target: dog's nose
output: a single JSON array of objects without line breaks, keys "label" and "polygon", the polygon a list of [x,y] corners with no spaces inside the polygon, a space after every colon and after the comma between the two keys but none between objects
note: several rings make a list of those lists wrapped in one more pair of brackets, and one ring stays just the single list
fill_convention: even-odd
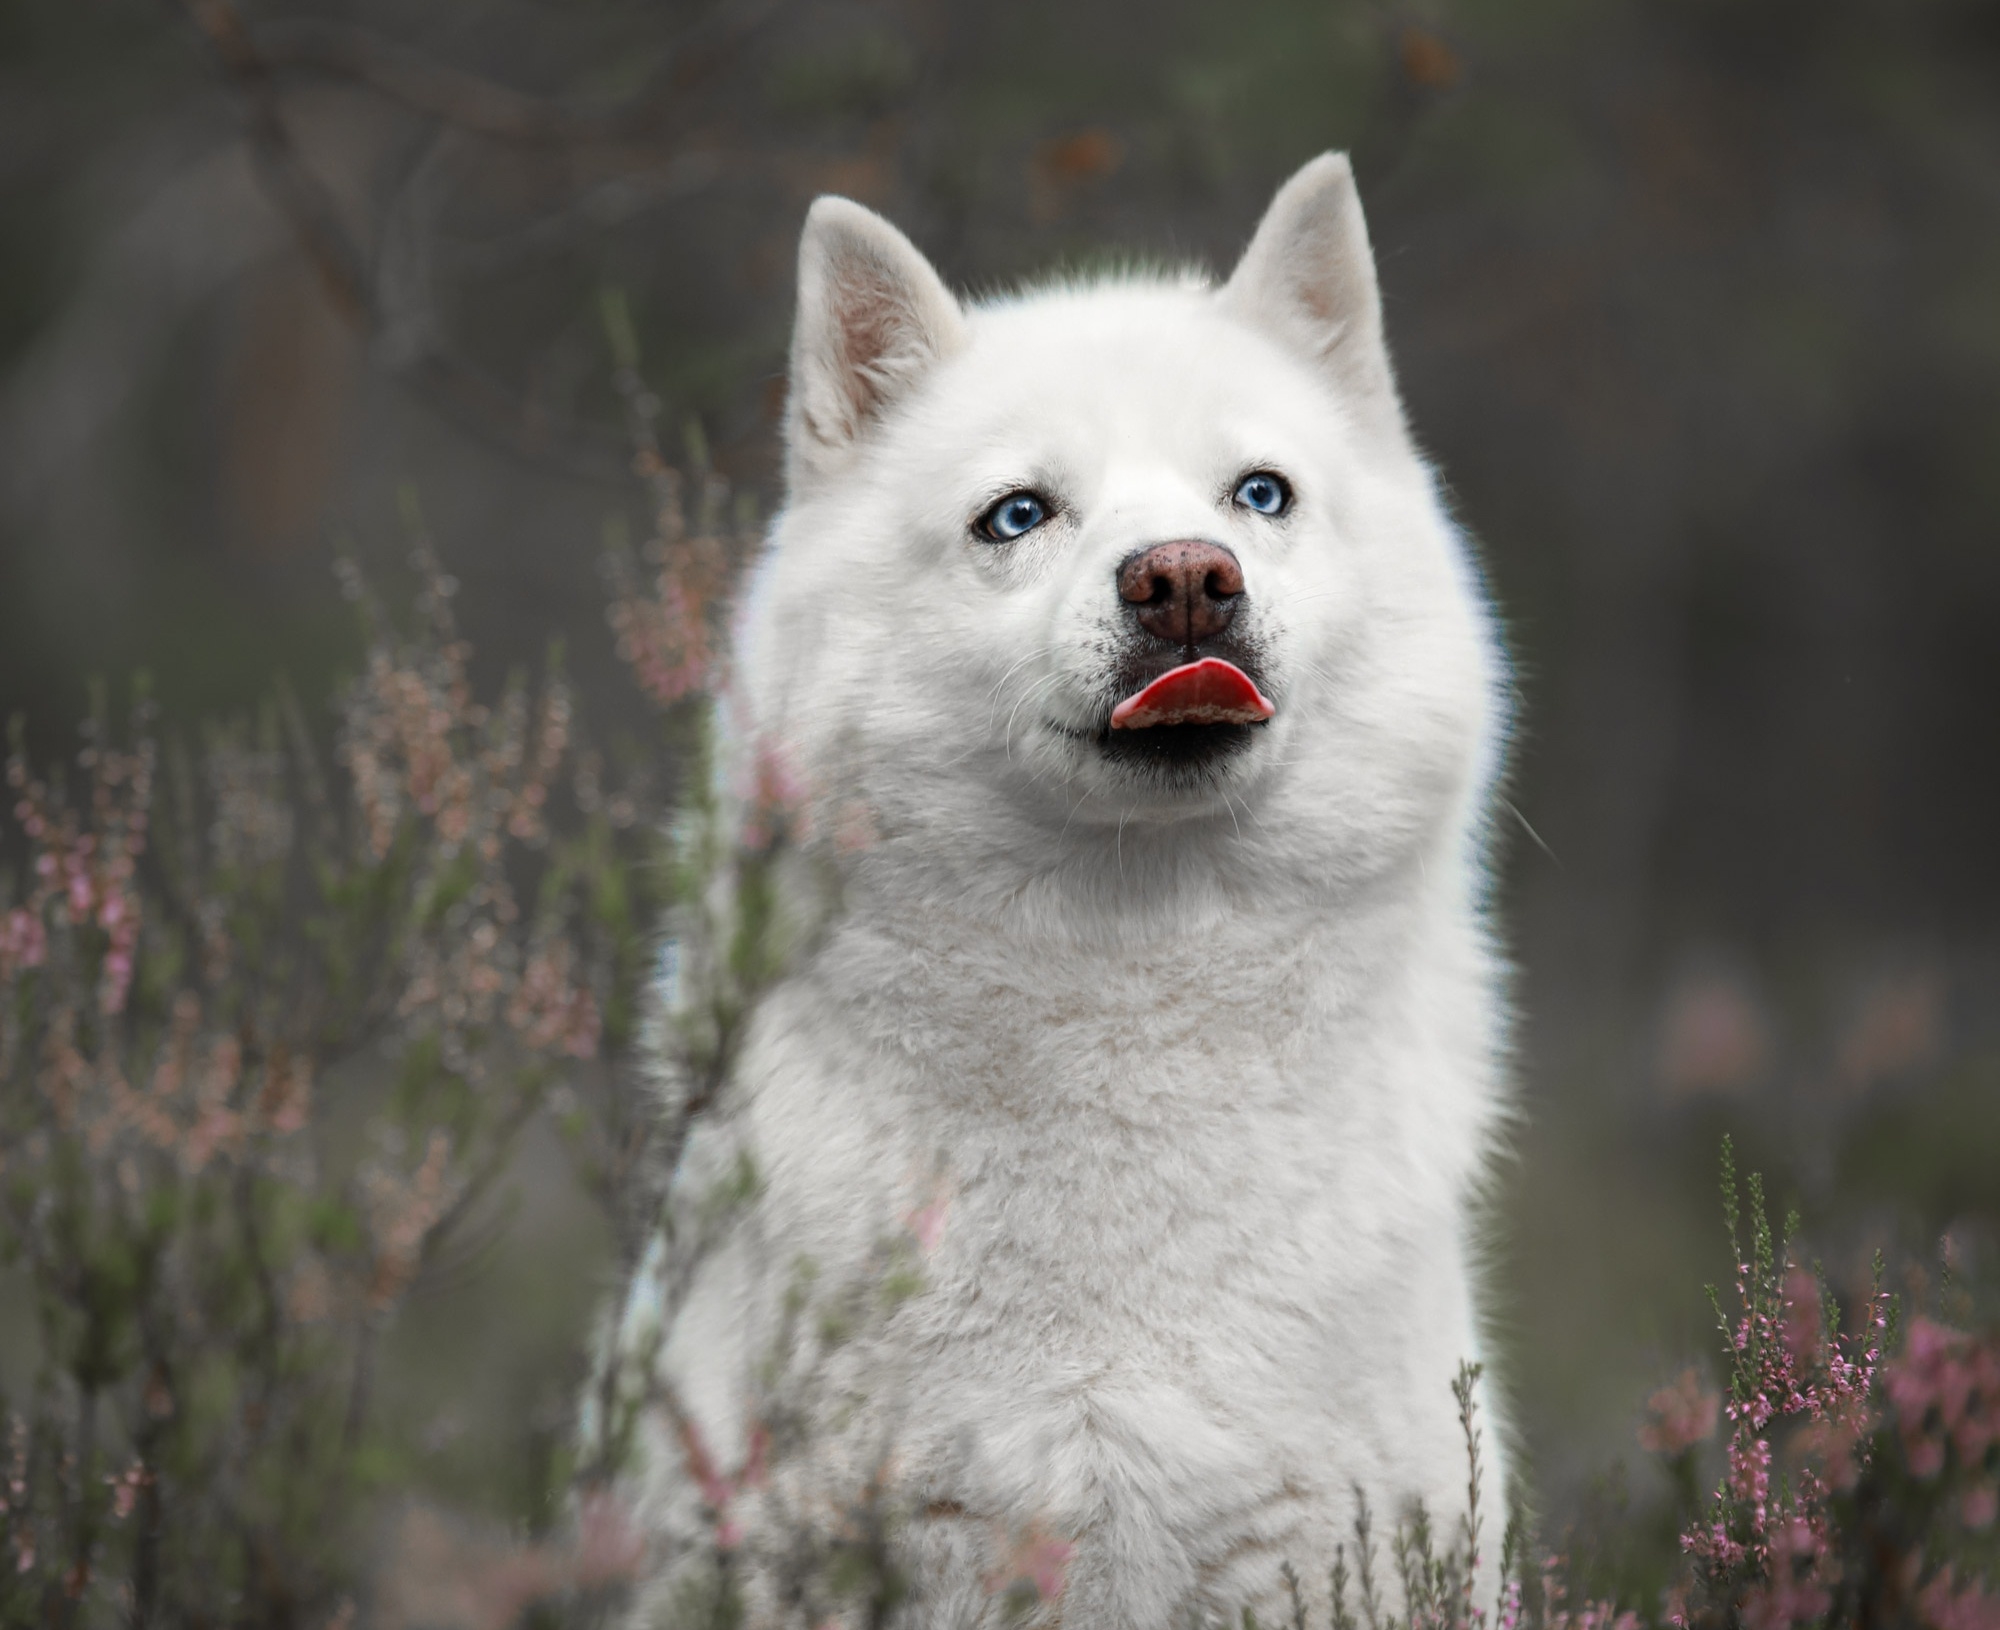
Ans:
[{"label": "dog's nose", "polygon": [[1121,598],[1134,607],[1139,624],[1151,635],[1189,649],[1222,633],[1228,627],[1245,588],[1240,564],[1231,552],[1217,544],[1196,540],[1180,540],[1155,545],[1130,556],[1120,567],[1116,578]]}]

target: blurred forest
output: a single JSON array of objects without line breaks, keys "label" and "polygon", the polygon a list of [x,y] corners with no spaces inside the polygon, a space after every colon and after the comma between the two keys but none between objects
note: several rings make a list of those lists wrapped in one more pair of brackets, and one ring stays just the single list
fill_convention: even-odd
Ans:
[{"label": "blurred forest", "polygon": [[[407,580],[398,491],[418,492],[488,674],[537,663],[554,638],[600,735],[642,739],[648,717],[612,658],[597,563],[608,528],[645,531],[599,306],[623,290],[663,420],[704,443],[737,489],[773,503],[793,246],[809,199],[836,190],[887,212],[965,289],[1132,253],[1227,268],[1279,179],[1325,147],[1355,152],[1409,408],[1485,557],[1518,662],[1523,722],[1504,819],[1502,905],[1518,964],[1525,1130],[1501,1185],[1509,1378],[1547,1506],[1564,1510],[1631,1440],[1639,1399],[1714,1341],[1700,1283],[1728,1276],[1711,1194],[1720,1129],[1802,1209],[1832,1281],[1845,1285],[1878,1243],[1920,1271],[1991,1283],[2000,1241],[2000,10],[1991,0],[801,0],[258,0],[9,0],[0,29],[0,710],[23,713],[41,758],[68,751],[90,677],[148,669],[169,722],[240,711],[281,671],[311,700],[357,665],[361,641],[330,567],[344,549],[380,581]],[[412,1323],[405,1378],[442,1455],[521,1404],[514,1381],[589,1319],[609,1250],[531,1148],[515,1245],[439,1291]],[[484,1459],[457,1497],[510,1518],[514,1487]]]}]

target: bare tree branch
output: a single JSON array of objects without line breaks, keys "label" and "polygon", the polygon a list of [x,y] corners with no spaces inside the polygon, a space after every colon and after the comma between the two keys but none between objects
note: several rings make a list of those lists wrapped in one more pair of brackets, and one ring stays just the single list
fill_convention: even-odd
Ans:
[{"label": "bare tree branch", "polygon": [[185,9],[210,43],[223,70],[244,98],[247,135],[259,178],[311,257],[338,309],[351,321],[371,327],[376,315],[367,263],[340,216],[334,197],[298,151],[281,116],[275,84],[242,19],[229,0],[182,0]]},{"label": "bare tree branch", "polygon": [[275,75],[298,71],[354,80],[409,108],[473,132],[499,139],[532,143],[566,143],[613,138],[623,124],[617,112],[589,113],[521,92],[432,59],[411,48],[350,25],[314,19],[284,19],[260,25],[255,32],[255,47],[267,71]]},{"label": "bare tree branch", "polygon": [[[342,215],[334,195],[304,158],[283,119],[278,87],[270,65],[231,0],[180,0],[183,7],[209,43],[226,77],[244,100],[246,134],[256,175],[319,275],[337,309],[353,324],[377,338],[390,326],[370,263]],[[536,414],[513,393],[470,364],[427,342],[393,354],[389,367],[421,396],[464,428],[503,449],[586,479],[610,482],[629,478],[629,463],[622,439],[611,431]]]},{"label": "bare tree branch", "polygon": [[268,74],[315,73],[359,82],[412,110],[494,139],[530,143],[564,144],[634,139],[655,125],[662,108],[680,109],[667,93],[684,93],[713,74],[785,4],[785,0],[741,0],[717,9],[687,31],[637,94],[614,106],[590,110],[526,93],[433,59],[414,48],[351,25],[319,19],[282,19],[260,24],[254,31],[255,52]]}]

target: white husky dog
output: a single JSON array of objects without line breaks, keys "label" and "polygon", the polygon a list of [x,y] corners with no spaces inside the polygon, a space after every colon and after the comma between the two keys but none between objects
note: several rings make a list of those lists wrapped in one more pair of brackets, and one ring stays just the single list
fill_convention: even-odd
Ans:
[{"label": "white husky dog", "polygon": [[[1230,280],[1126,274],[963,304],[895,227],[848,200],[818,200],[803,230],[788,424],[788,495],[742,613],[728,707],[737,749],[785,764],[840,881],[833,917],[757,1008],[724,1101],[700,1120],[675,1179],[683,1207],[748,1152],[757,1176],[729,1238],[702,1261],[657,1357],[683,1425],[657,1434],[642,1506],[656,1530],[732,1496],[757,1434],[752,1393],[797,1263],[811,1261],[824,1288],[878,1272],[883,1237],[918,1217],[924,1287],[851,1344],[840,1406],[822,1417],[907,1498],[897,1543],[914,1587],[905,1623],[1001,1624],[994,1535],[1039,1549],[1047,1620],[1092,1630],[1157,1630],[1193,1618],[1278,1620],[1287,1560],[1322,1616],[1329,1568],[1363,1494],[1388,1520],[1420,1496],[1450,1538],[1467,1476],[1450,1383],[1480,1353],[1478,1192],[1507,1111],[1500,970],[1485,918],[1487,813],[1506,727],[1504,662],[1475,568],[1406,429],[1385,346],[1371,248],[1347,160],[1324,155],[1283,186]],[[757,1583],[757,1497],[747,1487],[726,1519],[754,1624],[786,1620],[782,1589]],[[1502,1434],[1487,1431],[1489,1495],[1505,1488]]]}]

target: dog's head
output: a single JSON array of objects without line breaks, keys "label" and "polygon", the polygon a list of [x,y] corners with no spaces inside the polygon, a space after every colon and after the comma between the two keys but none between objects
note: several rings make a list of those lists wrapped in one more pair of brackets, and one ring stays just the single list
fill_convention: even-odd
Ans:
[{"label": "dog's head", "polygon": [[1087,843],[1095,830],[1138,828],[1289,842],[1295,862],[1366,870],[1470,808],[1491,767],[1499,664],[1471,567],[1406,432],[1383,338],[1373,259],[1347,160],[1326,155],[1286,183],[1225,286],[1186,277],[1115,277],[963,306],[897,229],[857,204],[828,197],[812,206],[802,244],[788,424],[788,498],[745,612],[738,683],[752,730],[794,761],[807,785],[836,789],[896,823],[1008,833],[1007,842]]}]

